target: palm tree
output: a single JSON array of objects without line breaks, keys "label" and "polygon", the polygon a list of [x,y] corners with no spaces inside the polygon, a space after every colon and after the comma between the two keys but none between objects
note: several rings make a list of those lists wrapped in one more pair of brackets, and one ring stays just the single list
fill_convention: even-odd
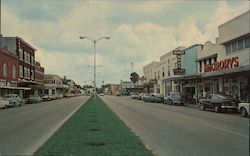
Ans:
[{"label": "palm tree", "polygon": [[139,75],[135,72],[134,72],[130,74],[130,80],[134,83],[134,87],[135,87],[135,83],[138,81],[139,77]]}]

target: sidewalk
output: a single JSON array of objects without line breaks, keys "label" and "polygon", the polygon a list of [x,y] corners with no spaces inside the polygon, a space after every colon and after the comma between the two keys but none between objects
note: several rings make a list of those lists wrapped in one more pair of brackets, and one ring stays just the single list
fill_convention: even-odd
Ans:
[{"label": "sidewalk", "polygon": [[111,110],[105,103],[98,98],[95,102],[91,97],[53,136],[34,154],[37,155],[53,155],[82,156],[124,156],[130,155],[137,156],[149,156],[153,155],[151,151],[145,148],[145,147],[142,143],[137,136],[135,136],[117,116]]}]

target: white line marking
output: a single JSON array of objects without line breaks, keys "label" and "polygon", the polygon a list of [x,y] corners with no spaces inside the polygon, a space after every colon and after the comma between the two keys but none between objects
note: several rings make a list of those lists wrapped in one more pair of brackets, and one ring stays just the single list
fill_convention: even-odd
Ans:
[{"label": "white line marking", "polygon": [[236,132],[226,129],[215,126],[208,124],[205,125],[216,129],[230,133],[241,136],[247,138],[249,138],[249,136],[241,133]]}]

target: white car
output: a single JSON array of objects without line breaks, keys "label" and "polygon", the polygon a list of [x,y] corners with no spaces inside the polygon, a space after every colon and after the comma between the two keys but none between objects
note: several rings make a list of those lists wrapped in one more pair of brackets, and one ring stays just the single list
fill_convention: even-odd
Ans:
[{"label": "white car", "polygon": [[249,112],[250,106],[249,108],[250,104],[249,102],[245,102],[243,103],[239,103],[238,105],[238,109],[240,113],[241,111],[241,115],[244,117],[246,117],[250,115],[250,110]]},{"label": "white car", "polygon": [[3,109],[1,108],[5,109],[9,107],[10,103],[9,101],[5,100],[1,97],[0,98],[0,109]]}]

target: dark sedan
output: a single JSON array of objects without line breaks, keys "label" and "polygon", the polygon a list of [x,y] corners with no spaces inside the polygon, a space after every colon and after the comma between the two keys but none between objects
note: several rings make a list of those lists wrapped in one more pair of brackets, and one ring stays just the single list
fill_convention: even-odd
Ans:
[{"label": "dark sedan", "polygon": [[207,108],[212,109],[214,109],[215,112],[221,112],[223,110],[234,110],[232,111],[237,112],[238,105],[239,101],[235,99],[218,94],[210,94],[206,97],[208,98],[200,99],[199,102],[200,109],[205,111]]},{"label": "dark sedan", "polygon": [[26,102],[27,104],[38,103],[42,102],[43,99],[39,96],[37,95],[30,95],[29,98],[26,99]]}]

